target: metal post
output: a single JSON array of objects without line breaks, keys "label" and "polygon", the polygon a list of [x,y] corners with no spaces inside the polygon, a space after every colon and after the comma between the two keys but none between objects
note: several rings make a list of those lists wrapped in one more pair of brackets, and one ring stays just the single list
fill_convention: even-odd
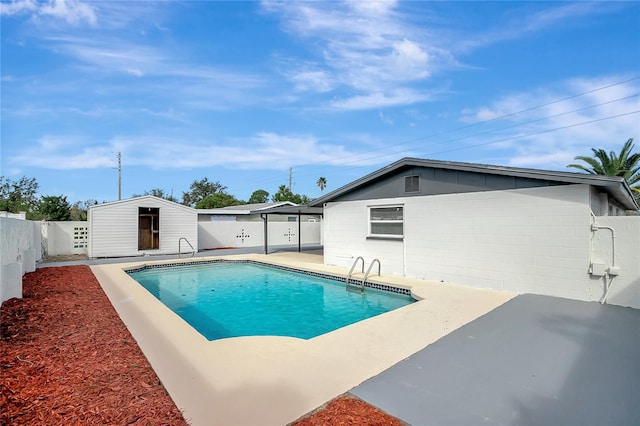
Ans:
[{"label": "metal post", "polygon": [[119,151],[117,155],[118,163],[118,200],[121,200],[121,154]]},{"label": "metal post", "polygon": [[299,210],[298,213],[298,252],[301,252],[301,214]]},{"label": "metal post", "polygon": [[260,215],[263,220],[264,224],[264,254],[267,255],[268,253],[268,214],[262,214]]}]

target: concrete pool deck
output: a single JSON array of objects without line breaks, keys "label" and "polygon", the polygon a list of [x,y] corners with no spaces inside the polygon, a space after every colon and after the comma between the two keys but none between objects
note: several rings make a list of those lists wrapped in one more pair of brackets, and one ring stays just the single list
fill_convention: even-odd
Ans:
[{"label": "concrete pool deck", "polygon": [[350,393],[411,425],[563,425],[567,426],[596,425],[640,425],[640,310],[629,308],[537,295],[526,294],[518,296],[478,319],[454,331],[436,342],[353,389]]},{"label": "concrete pool deck", "polygon": [[[410,305],[308,340],[284,337],[257,336],[208,341],[129,277],[122,269],[146,264],[190,262],[207,258],[174,260],[167,261],[140,260],[135,262],[90,266],[99,282],[186,419],[193,425],[282,425],[292,422],[332,399],[350,390],[438,340],[510,300],[515,294],[393,276],[374,277],[370,281],[410,288],[419,301]],[[314,253],[279,252],[266,255],[252,254],[214,257],[230,259],[248,259],[306,270],[345,276],[348,270],[322,265],[322,256]]]}]

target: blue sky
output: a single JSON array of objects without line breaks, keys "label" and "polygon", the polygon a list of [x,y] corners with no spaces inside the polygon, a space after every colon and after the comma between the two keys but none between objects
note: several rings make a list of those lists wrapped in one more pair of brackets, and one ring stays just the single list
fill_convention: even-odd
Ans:
[{"label": "blue sky", "polygon": [[70,202],[87,200],[110,201],[117,199],[116,153],[122,152],[122,198],[158,187],[180,198],[194,180],[220,181],[230,194],[245,200],[258,188],[275,194],[279,185],[288,184],[291,167],[293,191],[314,198],[321,195],[315,181],[323,175],[330,191],[405,156],[565,171],[576,155],[589,155],[591,146],[617,151],[630,136],[640,144],[640,2],[452,2],[336,1],[324,2],[174,1],[1,1],[1,173],[5,178],[36,177],[42,195],[66,195]]}]

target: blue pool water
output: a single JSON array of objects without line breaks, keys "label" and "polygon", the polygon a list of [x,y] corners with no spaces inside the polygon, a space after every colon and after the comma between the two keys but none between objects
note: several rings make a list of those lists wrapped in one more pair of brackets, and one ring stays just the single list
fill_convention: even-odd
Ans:
[{"label": "blue pool water", "polygon": [[148,269],[128,274],[208,339],[213,340],[231,337],[264,335],[289,336],[308,339],[415,302],[410,296],[366,288],[364,294],[345,290],[344,282],[337,281],[251,263],[214,263],[208,264]]}]

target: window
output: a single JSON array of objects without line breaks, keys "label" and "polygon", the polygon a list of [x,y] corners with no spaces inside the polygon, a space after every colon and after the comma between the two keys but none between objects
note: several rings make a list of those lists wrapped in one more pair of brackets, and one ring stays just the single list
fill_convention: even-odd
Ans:
[{"label": "window", "polygon": [[403,206],[386,206],[384,207],[370,207],[369,212],[370,225],[369,234],[370,237],[392,238],[403,238]]},{"label": "window", "polygon": [[405,176],[405,193],[414,192],[418,192],[420,191],[419,184],[419,176],[417,175],[413,175],[411,176]]}]

